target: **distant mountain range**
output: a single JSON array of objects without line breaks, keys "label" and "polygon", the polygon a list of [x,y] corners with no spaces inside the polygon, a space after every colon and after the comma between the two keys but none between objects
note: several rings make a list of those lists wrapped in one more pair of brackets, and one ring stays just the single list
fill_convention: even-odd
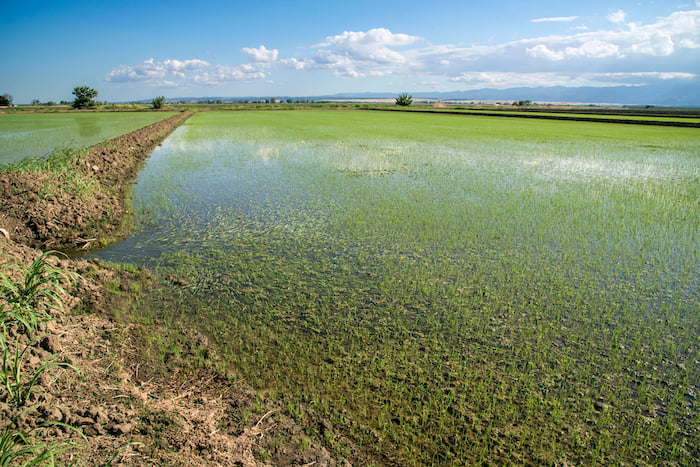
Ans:
[{"label": "distant mountain range", "polygon": [[[532,88],[526,87],[503,89],[482,89],[465,91],[437,92],[420,92],[410,93],[414,99],[432,99],[472,101],[495,101],[510,102],[518,100],[531,100],[537,102],[600,104],[677,106],[690,107],[700,106],[700,86],[689,84],[670,86],[651,86],[587,87],[565,87],[561,86]],[[338,99],[345,98],[352,99],[391,98],[397,95],[389,93],[342,93],[331,96],[321,96],[317,98],[327,98]]]},{"label": "distant mountain range", "polygon": [[[700,107],[700,84],[664,85],[601,87],[566,87],[562,86],[546,87],[524,87],[504,89],[483,89],[464,91],[436,92],[408,92],[415,99],[431,99],[449,101],[469,101],[480,102],[484,101],[508,103],[521,100],[530,100],[535,102],[558,103],[601,104],[646,106]],[[329,95],[307,96],[288,96],[278,95],[274,96],[280,102],[288,99],[317,101],[322,100],[365,99],[393,99],[400,93],[376,92],[355,92]],[[196,102],[204,100],[229,102],[241,100],[263,100],[272,96],[240,96],[238,97],[188,97],[168,98],[167,101],[177,101]]]}]

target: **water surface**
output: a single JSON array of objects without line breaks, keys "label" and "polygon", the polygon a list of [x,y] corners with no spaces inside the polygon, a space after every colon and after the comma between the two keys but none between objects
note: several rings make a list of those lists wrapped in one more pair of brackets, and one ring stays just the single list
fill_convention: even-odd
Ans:
[{"label": "water surface", "polygon": [[[504,430],[517,421],[544,453],[566,453],[566,458],[590,461],[591,446],[560,435],[564,429],[591,430],[587,411],[602,397],[613,405],[618,426],[593,429],[591,444],[611,437],[633,451],[648,436],[668,445],[679,440],[663,423],[686,424],[672,410],[697,410],[692,405],[667,408],[673,392],[699,384],[697,364],[699,320],[700,144],[691,130],[564,122],[520,121],[456,116],[314,111],[201,113],[191,118],[155,150],[136,182],[134,197],[139,227],[133,236],[94,254],[102,259],[139,263],[186,280],[182,295],[171,297],[170,313],[191,313],[216,336],[232,367],[259,388],[275,388],[296,403],[314,404],[333,414],[334,421],[352,433],[354,422],[381,433],[382,441],[351,435],[402,458],[445,463],[451,456],[466,459],[504,444],[524,441],[477,430],[479,417]],[[637,376],[653,367],[658,374],[654,396],[640,388]],[[650,427],[640,416],[656,407],[666,407],[669,416]]]}]

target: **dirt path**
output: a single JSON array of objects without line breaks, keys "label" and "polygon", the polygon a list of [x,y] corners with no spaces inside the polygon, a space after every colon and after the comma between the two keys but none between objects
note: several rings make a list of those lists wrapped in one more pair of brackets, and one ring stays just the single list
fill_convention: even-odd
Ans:
[{"label": "dirt path", "polygon": [[[64,310],[48,310],[54,319],[45,324],[41,338],[33,342],[14,324],[7,328],[9,347],[28,347],[22,371],[29,376],[50,358],[72,365],[76,368],[52,368],[40,376],[36,391],[23,407],[14,407],[7,393],[0,387],[0,436],[10,430],[22,433],[34,444],[76,443],[58,457],[58,465],[227,465],[234,466],[297,465],[333,466],[350,464],[332,457],[324,444],[335,435],[329,423],[309,412],[304,427],[296,422],[278,403],[215,370],[216,351],[210,347],[206,336],[187,323],[169,329],[162,323],[136,323],[117,316],[134,316],[133,310],[149,290],[168,287],[143,269],[120,269],[94,261],[80,261],[51,257],[50,264],[80,275],[71,283],[62,281]],[[157,145],[192,114],[183,113],[91,148],[69,163],[67,171],[55,172],[0,173],[0,273],[11,281],[22,282],[22,271],[48,249],[89,248],[116,239],[128,230],[128,190],[143,162]],[[158,347],[176,341],[187,350],[177,355],[158,353]],[[0,319],[11,307],[6,297],[0,294]],[[74,188],[76,177],[83,185]]]}]

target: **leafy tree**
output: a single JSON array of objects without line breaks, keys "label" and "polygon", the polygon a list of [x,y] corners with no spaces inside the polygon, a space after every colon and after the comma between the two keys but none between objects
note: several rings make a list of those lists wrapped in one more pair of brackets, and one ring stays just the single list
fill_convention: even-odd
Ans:
[{"label": "leafy tree", "polygon": [[72,104],[73,108],[78,109],[84,109],[90,107],[95,106],[94,98],[98,95],[97,91],[87,86],[79,86],[74,89],[72,93],[76,96]]},{"label": "leafy tree", "polygon": [[31,101],[31,105],[33,106],[37,106],[40,105],[40,101],[37,99],[35,99]]},{"label": "leafy tree", "polygon": [[152,99],[152,105],[153,109],[162,109],[165,103],[165,97],[163,96],[158,96]]},{"label": "leafy tree", "polygon": [[409,106],[413,103],[413,99],[411,95],[404,93],[399,95],[396,99],[396,105],[403,106]]},{"label": "leafy tree", "polygon": [[12,105],[13,97],[12,95],[6,93],[1,96],[0,97],[0,106],[8,106]]}]

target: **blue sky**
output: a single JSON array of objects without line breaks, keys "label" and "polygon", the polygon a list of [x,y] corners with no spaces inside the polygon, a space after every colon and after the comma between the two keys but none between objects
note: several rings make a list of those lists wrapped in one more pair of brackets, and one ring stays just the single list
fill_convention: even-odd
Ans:
[{"label": "blue sky", "polygon": [[420,92],[559,85],[570,86],[626,86],[697,84],[700,94],[700,0],[576,1],[368,1],[196,1],[16,1],[4,1],[0,29],[0,93],[13,94],[15,102],[72,100],[71,90],[77,85],[87,85],[99,90],[98,100],[118,101],[145,99],[155,96],[302,96],[351,92]]}]

